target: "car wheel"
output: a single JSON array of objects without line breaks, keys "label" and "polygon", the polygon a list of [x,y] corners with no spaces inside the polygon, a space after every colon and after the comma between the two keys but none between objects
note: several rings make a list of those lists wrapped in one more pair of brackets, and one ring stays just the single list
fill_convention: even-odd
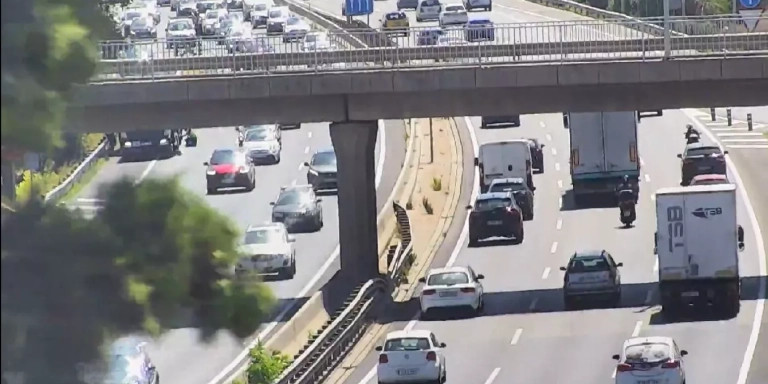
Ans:
[{"label": "car wheel", "polygon": [[524,230],[525,229],[521,228],[518,235],[516,235],[513,241],[513,244],[520,244],[523,242],[524,238]]},{"label": "car wheel", "polygon": [[295,258],[294,258],[290,267],[289,272],[289,278],[293,278],[295,276],[297,268],[296,265]]},{"label": "car wheel", "polygon": [[428,310],[424,311],[421,311],[420,314],[420,319],[425,321],[429,320],[433,317],[430,311]]},{"label": "car wheel", "polygon": [[566,310],[569,310],[574,309],[574,300],[571,298],[567,296],[565,296],[564,299],[564,306]]},{"label": "car wheel", "polygon": [[249,183],[246,188],[246,191],[253,191],[255,188],[255,178],[249,180]]},{"label": "car wheel", "polygon": [[215,194],[216,192],[216,188],[208,186],[207,189],[207,194],[212,195],[210,194]]},{"label": "car wheel", "polygon": [[621,303],[621,291],[620,291],[613,295],[612,302],[615,307],[619,307]]},{"label": "car wheel", "polygon": [[478,238],[473,236],[470,232],[468,246],[471,247],[477,247],[479,242]]},{"label": "car wheel", "polygon": [[493,7],[491,6],[490,5],[487,9],[488,12],[492,12]]}]

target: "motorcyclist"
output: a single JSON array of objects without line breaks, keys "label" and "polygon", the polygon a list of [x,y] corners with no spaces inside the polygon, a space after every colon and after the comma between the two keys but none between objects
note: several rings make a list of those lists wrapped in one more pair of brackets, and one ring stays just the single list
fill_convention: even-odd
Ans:
[{"label": "motorcyclist", "polygon": [[[616,188],[622,222],[624,222],[628,227],[635,219],[635,206],[637,202],[637,196],[634,187],[631,182],[628,175],[623,175],[621,184]],[[629,214],[625,214],[625,210],[629,210]],[[628,222],[624,220],[629,219]]]},{"label": "motorcyclist", "polygon": [[699,141],[700,135],[699,131],[694,128],[691,124],[687,124],[686,129],[685,137],[687,141],[688,144],[694,143]]},{"label": "motorcyclist", "polygon": [[633,191],[634,189],[632,184],[629,179],[629,175],[625,175],[622,177],[622,181],[617,187],[616,191],[619,192],[623,190],[629,190]]}]

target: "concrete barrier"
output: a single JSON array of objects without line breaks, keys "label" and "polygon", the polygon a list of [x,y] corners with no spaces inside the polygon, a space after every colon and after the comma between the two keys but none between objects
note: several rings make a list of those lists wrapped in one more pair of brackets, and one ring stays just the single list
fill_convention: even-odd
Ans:
[{"label": "concrete barrier", "polygon": [[69,174],[67,178],[43,197],[45,202],[55,201],[66,195],[72,188],[93,166],[101,158],[107,153],[107,145],[106,140],[102,140],[95,150],[90,153],[87,157],[83,159],[77,167]]}]

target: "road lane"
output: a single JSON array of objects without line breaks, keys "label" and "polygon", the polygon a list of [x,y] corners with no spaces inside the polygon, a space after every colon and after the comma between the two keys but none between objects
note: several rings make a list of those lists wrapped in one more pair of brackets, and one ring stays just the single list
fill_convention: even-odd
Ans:
[{"label": "road lane", "polygon": [[[692,354],[686,359],[690,381],[728,383],[736,382],[751,330],[755,307],[756,279],[749,277],[758,274],[756,238],[741,200],[737,213],[746,232],[747,250],[740,254],[745,296],[739,316],[732,320],[667,323],[657,312],[655,292],[655,259],[652,253],[655,211],[651,194],[659,188],[677,185],[679,181],[678,161],[675,156],[683,147],[682,133],[687,120],[679,111],[665,111],[664,117],[643,120],[639,129],[640,153],[643,160],[643,179],[636,227],[620,230],[616,208],[570,209],[569,194],[565,194],[562,211],[552,208],[559,206],[560,183],[566,191],[570,184],[567,166],[567,130],[563,129],[560,115],[524,116],[522,128],[499,130],[477,130],[478,143],[501,138],[534,137],[551,146],[547,152],[548,169],[545,174],[536,176],[536,219],[526,223],[526,239],[522,245],[499,245],[469,249],[464,246],[458,255],[457,264],[471,264],[478,272],[486,274],[486,314],[475,319],[417,322],[414,327],[432,330],[450,346],[446,349],[450,382],[483,382],[497,367],[496,382],[566,382],[609,383],[614,364],[610,356],[618,351],[623,340],[633,335],[670,335]],[[557,270],[574,250],[603,246],[626,265],[622,271],[624,287],[621,307],[564,312],[561,293],[562,273]],[[360,368],[365,373],[376,364],[370,357]],[[362,374],[356,373],[348,383],[360,384]],[[560,164],[560,173],[549,167],[552,161]],[[723,354],[736,357],[723,362]],[[502,360],[494,367],[484,363],[498,361]],[[512,340],[521,328],[513,347]],[[547,268],[557,272],[542,273]],[[473,363],[478,360],[484,361],[480,366]],[[556,229],[561,218],[561,230]]]}]

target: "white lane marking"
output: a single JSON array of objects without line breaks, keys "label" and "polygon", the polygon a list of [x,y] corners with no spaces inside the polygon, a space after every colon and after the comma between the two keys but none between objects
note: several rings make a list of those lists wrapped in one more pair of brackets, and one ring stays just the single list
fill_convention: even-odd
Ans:
[{"label": "white lane marking", "polygon": [[[708,129],[715,132],[719,132],[738,131],[747,131],[747,128],[742,127],[740,128],[734,127],[730,127],[728,128],[710,128]],[[720,136],[720,134],[717,135]]]},{"label": "white lane marking", "polygon": [[641,167],[643,167],[645,164],[644,159],[641,157],[639,158]]},{"label": "white lane marking", "polygon": [[643,324],[643,322],[641,321],[637,321],[633,330],[631,338],[632,337],[636,337],[640,334]]},{"label": "white lane marking", "polygon": [[379,161],[376,168],[375,173],[375,184],[377,188],[381,181],[383,171],[384,163],[383,159],[384,159],[387,148],[386,147],[386,140],[385,129],[383,120],[378,120],[378,133],[380,142],[379,149]]},{"label": "white lane marking", "polygon": [[295,186],[297,184],[297,180],[296,179],[292,180],[291,185],[291,186]]},{"label": "white lane marking", "polygon": [[653,269],[654,272],[658,272],[659,266],[659,262],[658,257],[656,257]]},{"label": "white lane marking", "polygon": [[649,290],[646,295],[646,297],[644,303],[646,306],[650,305],[650,304],[652,300],[653,294],[652,290]]},{"label": "white lane marking", "polygon": [[[207,384],[218,384],[223,381],[232,382],[241,372],[236,369],[249,354],[251,349],[258,344],[280,324],[281,324],[288,313],[298,304],[299,300],[295,300],[290,304],[281,310],[272,322],[268,323],[264,328],[238,355],[235,359]],[[305,285],[295,297],[306,297],[312,288],[318,282],[340,255],[340,247],[338,243],[334,250],[317,272]],[[386,154],[385,147],[386,135],[384,130],[379,129],[379,139],[381,143],[378,160],[381,165],[386,161]],[[378,166],[376,170],[375,187],[378,190],[381,180],[380,172],[382,168]],[[308,136],[311,137],[311,132],[308,132]],[[473,183],[477,184],[476,179]],[[389,207],[383,207],[384,210]]]},{"label": "white lane marking", "polygon": [[[552,140],[552,136],[550,134],[546,134],[546,136],[545,136],[548,141],[551,141]],[[543,124],[542,122],[542,126],[543,128]]]},{"label": "white lane marking", "polygon": [[299,163],[298,168],[298,170],[302,170],[302,169],[304,166],[303,162],[301,163]]},{"label": "white lane marking", "polygon": [[[456,261],[464,245],[464,243],[468,235],[469,227],[469,215],[467,215],[464,225],[450,257],[445,267],[451,267]],[[477,157],[479,151],[477,138],[470,118],[465,116],[465,123],[468,128],[470,138],[472,145],[474,157]],[[473,178],[472,185],[473,185],[470,197],[470,201],[474,201],[479,191],[479,182],[478,184],[479,175],[478,168],[474,166]]]},{"label": "white lane marking", "polygon": [[768,145],[728,145],[727,148],[740,149],[768,149]]},{"label": "white lane marking", "polygon": [[484,384],[492,384],[495,379],[499,373],[501,368],[497,367],[491,373],[487,379]]},{"label": "white lane marking", "polygon": [[551,152],[553,156],[556,156],[557,154],[557,150],[555,148],[551,148]]},{"label": "white lane marking", "polygon": [[561,196],[559,199],[559,208],[562,208],[563,206],[563,199]]},{"label": "white lane marking", "polygon": [[312,132],[310,131],[309,130],[307,134],[308,138],[312,138]]},{"label": "white lane marking", "polygon": [[308,154],[310,149],[310,148],[308,145],[306,148],[305,146],[304,153],[304,154]]},{"label": "white lane marking", "polygon": [[562,218],[558,218],[556,225],[556,229],[559,230],[562,228],[562,224],[563,224]]},{"label": "white lane marking", "polygon": [[[765,303],[767,286],[765,279],[761,279],[758,291],[758,300],[756,301],[755,312],[751,331],[743,358],[736,384],[746,384],[748,375],[754,355],[757,342],[759,337]],[[725,163],[736,182],[740,187],[738,190],[747,209],[748,216],[755,235],[755,241],[758,255],[759,271],[759,275],[764,276],[768,275],[768,268],[766,260],[765,246],[763,240],[762,233],[755,212],[754,208],[744,187],[743,181],[736,167],[729,158]],[[717,142],[717,140],[698,119],[693,118],[689,109],[682,110],[713,142]],[[724,150],[720,144],[721,150]],[[726,155],[727,158],[731,155]]]},{"label": "white lane marking", "polygon": [[134,185],[137,185],[141,183],[149,174],[156,164],[158,160],[152,160],[147,166],[140,176],[136,181],[135,179]]},{"label": "white lane marking", "polygon": [[549,277],[551,270],[551,268],[550,267],[546,267],[543,271],[541,278],[543,279],[547,279]]},{"label": "white lane marking", "polygon": [[[540,127],[544,128],[547,125],[542,121],[539,122]],[[551,136],[549,135],[547,135],[548,140],[551,140]]]},{"label": "white lane marking", "polygon": [[655,198],[655,194],[651,194],[650,197],[651,200],[654,201],[655,201],[656,197]]},{"label": "white lane marking", "polygon": [[645,180],[645,182],[650,182],[651,178],[650,180],[650,176],[649,174],[645,174],[644,176]]},{"label": "white lane marking", "polygon": [[555,163],[555,169],[556,171],[560,171],[560,163]]},{"label": "white lane marking", "polygon": [[768,143],[768,139],[765,139],[761,138],[759,139],[727,139],[719,140],[723,143]]},{"label": "white lane marking", "polygon": [[557,182],[558,188],[562,189],[563,188],[563,184],[562,180],[558,180]]},{"label": "white lane marking", "polygon": [[530,310],[528,311],[534,311],[537,305],[539,299],[538,298],[534,298],[531,302],[528,309]]},{"label": "white lane marking", "polygon": [[105,201],[106,200],[95,198],[78,198],[77,201],[83,203],[101,203]]},{"label": "white lane marking", "polygon": [[522,334],[523,330],[522,328],[518,328],[515,332],[512,339],[510,344],[512,345],[516,345],[519,341]]},{"label": "white lane marking", "polygon": [[550,252],[554,254],[555,253],[556,253],[558,246],[558,242],[553,242],[551,246]]},{"label": "white lane marking", "polygon": [[612,379],[615,379],[616,375],[617,372],[615,367],[614,367],[612,375]]}]

